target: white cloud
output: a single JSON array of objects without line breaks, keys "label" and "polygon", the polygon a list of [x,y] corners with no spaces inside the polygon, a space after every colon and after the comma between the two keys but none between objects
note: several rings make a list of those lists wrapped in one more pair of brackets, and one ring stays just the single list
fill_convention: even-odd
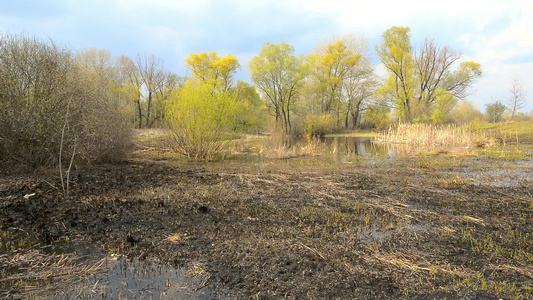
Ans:
[{"label": "white cloud", "polygon": [[[464,43],[465,51],[465,60],[472,60],[481,63],[484,74],[475,86],[477,93],[470,98],[480,104],[482,108],[488,103],[497,100],[501,100],[505,97],[513,77],[517,77],[521,82],[525,90],[533,91],[533,74],[530,70],[533,66],[533,38],[531,34],[533,30],[533,19],[529,17],[533,14],[533,4],[525,1],[515,1],[499,14],[507,14],[509,21],[502,24],[497,24],[497,15],[494,15],[492,20],[494,24],[488,23],[480,29],[473,30],[459,39]],[[533,101],[530,100],[525,112],[533,109]],[[498,30],[486,30],[489,26],[494,26]]]}]

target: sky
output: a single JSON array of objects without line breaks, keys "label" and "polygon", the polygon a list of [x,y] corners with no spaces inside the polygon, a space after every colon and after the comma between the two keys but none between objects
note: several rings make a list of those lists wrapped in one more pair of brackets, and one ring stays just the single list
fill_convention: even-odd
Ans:
[{"label": "sky", "polygon": [[22,34],[56,42],[74,51],[92,48],[109,50],[113,56],[126,55],[133,58],[140,54],[153,54],[164,61],[165,68],[182,76],[188,75],[184,63],[185,58],[192,53],[216,51],[220,56],[231,54],[238,58],[242,67],[235,78],[250,82],[247,65],[251,58],[259,53],[263,44],[284,42],[294,46],[297,54],[309,54],[317,44],[330,41],[336,36],[352,35],[367,39],[370,56],[378,74],[385,76],[386,72],[375,52],[375,46],[381,43],[381,35],[392,26],[410,26],[412,45],[419,48],[427,37],[462,53],[461,61],[474,61],[481,64],[484,76],[474,82],[469,99],[483,111],[487,103],[506,100],[513,78],[517,78],[526,93],[526,106],[520,111],[533,112],[533,0],[450,0],[446,1],[418,0],[387,1],[317,0],[94,0],[0,0],[0,34]]}]

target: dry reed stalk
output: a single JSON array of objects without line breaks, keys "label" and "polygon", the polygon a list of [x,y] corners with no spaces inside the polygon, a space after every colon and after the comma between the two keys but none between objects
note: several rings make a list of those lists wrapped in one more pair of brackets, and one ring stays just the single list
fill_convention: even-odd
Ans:
[{"label": "dry reed stalk", "polygon": [[441,125],[419,124],[400,124],[395,128],[390,127],[387,132],[377,139],[378,142],[401,145],[406,145],[413,150],[433,150],[443,148],[447,148],[459,146],[468,148],[475,147],[489,147],[493,145],[495,140],[492,134],[484,131],[476,130],[471,127],[458,127],[455,125]]}]

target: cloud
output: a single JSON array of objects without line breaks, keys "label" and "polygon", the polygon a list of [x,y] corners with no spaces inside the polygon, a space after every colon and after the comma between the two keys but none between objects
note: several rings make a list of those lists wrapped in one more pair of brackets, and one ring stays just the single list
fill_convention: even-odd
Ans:
[{"label": "cloud", "polygon": [[[525,1],[515,1],[509,6],[493,16],[480,27],[463,37],[464,46],[467,50],[465,54],[465,59],[481,63],[484,75],[475,85],[477,93],[470,98],[483,106],[490,102],[504,99],[510,86],[512,78],[518,78],[525,90],[533,90],[533,74],[529,71],[533,66],[533,38],[531,34],[533,30],[533,21],[530,17],[533,13],[533,4]],[[530,111],[533,107],[533,101],[530,100],[525,110]]]}]

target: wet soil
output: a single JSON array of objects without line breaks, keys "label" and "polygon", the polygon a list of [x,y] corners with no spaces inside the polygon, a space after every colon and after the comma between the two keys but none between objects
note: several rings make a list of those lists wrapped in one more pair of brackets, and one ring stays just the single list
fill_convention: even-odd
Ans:
[{"label": "wet soil", "polygon": [[153,260],[165,265],[188,270],[192,277],[200,278],[201,286],[217,292],[206,298],[253,299],[482,299],[533,298],[533,194],[532,161],[529,157],[505,164],[518,164],[519,175],[514,184],[491,184],[496,180],[505,180],[513,168],[508,167],[505,172],[491,171],[490,182],[485,182],[482,175],[471,175],[466,170],[489,170],[501,168],[501,164],[481,158],[377,158],[338,163],[324,163],[275,161],[244,165],[221,162],[202,165],[155,159],[138,152],[128,161],[121,164],[96,166],[74,175],[67,198],[63,194],[60,181],[53,171],[30,175],[0,174],[0,297],[15,299],[35,295],[47,299],[73,288],[76,282],[65,281],[66,275],[32,277],[29,265],[52,252],[57,261],[39,264],[43,269],[61,266],[62,251],[72,257],[72,264],[84,264],[80,258],[91,254],[71,250],[72,241],[81,241],[101,258],[110,254],[122,255],[133,261]]}]

